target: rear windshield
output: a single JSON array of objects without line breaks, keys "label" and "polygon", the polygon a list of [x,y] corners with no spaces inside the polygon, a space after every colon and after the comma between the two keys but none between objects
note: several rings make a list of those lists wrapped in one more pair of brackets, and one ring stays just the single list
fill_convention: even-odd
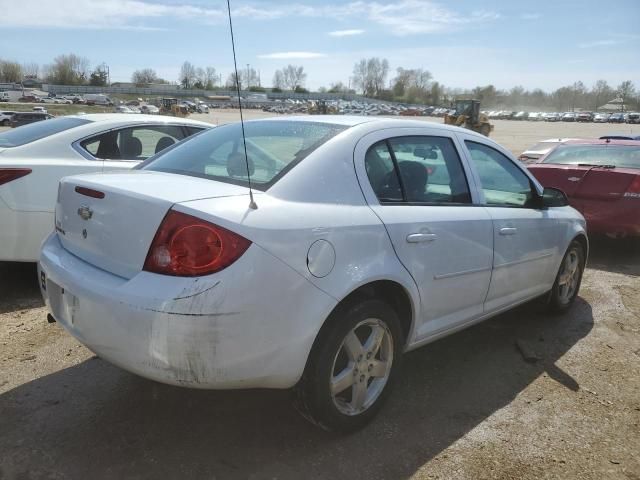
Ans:
[{"label": "rear windshield", "polygon": [[[261,190],[265,190],[280,178],[296,164],[334,136],[347,128],[347,126],[321,123],[285,121],[258,121],[245,123],[245,133],[251,185]],[[241,185],[248,185],[241,124],[231,124],[209,130],[142,164],[138,168],[149,170],[189,175]]]},{"label": "rear windshield", "polygon": [[20,146],[61,132],[84,124],[90,123],[90,120],[64,117],[62,118],[52,119],[26,125],[0,133],[0,148],[7,148]]},{"label": "rear windshield", "polygon": [[543,160],[543,163],[558,164],[578,164],[601,165],[611,165],[616,167],[640,169],[640,145],[636,146],[622,145],[560,145]]}]

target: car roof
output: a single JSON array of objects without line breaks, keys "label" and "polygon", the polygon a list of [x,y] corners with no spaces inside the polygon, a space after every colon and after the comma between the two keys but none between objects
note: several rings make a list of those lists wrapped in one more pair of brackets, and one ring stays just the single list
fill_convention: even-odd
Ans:
[{"label": "car roof", "polygon": [[580,139],[572,138],[550,138],[552,139],[547,139],[539,141],[538,143],[548,143],[555,142],[553,143],[562,142],[560,143],[574,140],[578,140]]},{"label": "car roof", "polygon": [[259,119],[251,120],[245,123],[253,122],[270,121],[291,121],[340,125],[351,127],[362,125],[373,130],[385,128],[422,128],[437,129],[450,132],[459,132],[485,139],[486,137],[472,130],[436,122],[401,118],[393,118],[381,116],[339,115],[306,115],[302,116],[288,116],[270,117]]},{"label": "car roof", "polygon": [[246,122],[275,121],[290,121],[339,125],[350,127],[360,124],[377,120],[373,117],[369,117],[353,115],[324,115],[320,116],[308,115],[291,115],[293,116],[271,117],[252,120]]},{"label": "car roof", "polygon": [[611,140],[640,140],[640,134],[629,134],[617,133],[614,133],[605,135],[599,137],[599,139],[606,140],[607,138]]},{"label": "car roof", "polygon": [[87,120],[91,122],[112,123],[120,123],[124,121],[128,123],[142,122],[145,123],[156,123],[160,124],[167,123],[173,123],[177,122],[183,124],[190,124],[196,126],[204,126],[211,127],[215,125],[205,122],[184,118],[169,116],[153,116],[142,114],[103,113],[105,114],[68,115],[68,117]]},{"label": "car roof", "polygon": [[619,145],[640,146],[640,141],[636,140],[605,139],[573,139],[575,140],[570,140],[564,143],[566,145]]}]

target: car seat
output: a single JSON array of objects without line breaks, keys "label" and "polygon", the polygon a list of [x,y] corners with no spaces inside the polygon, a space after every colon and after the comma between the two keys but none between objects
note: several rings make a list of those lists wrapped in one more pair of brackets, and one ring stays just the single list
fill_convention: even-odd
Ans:
[{"label": "car seat", "polygon": [[409,202],[425,202],[425,194],[428,177],[428,172],[426,166],[420,162],[412,161],[400,161],[398,166],[405,191],[406,199]]},{"label": "car seat", "polygon": [[248,177],[247,168],[247,162],[249,167],[249,175],[254,175],[255,169],[254,163],[250,158],[246,162],[244,153],[238,152],[233,152],[228,156],[227,161],[227,173],[232,177]]},{"label": "car seat", "polygon": [[121,154],[116,140],[117,136],[116,132],[110,132],[106,134],[101,136],[96,154],[94,155],[98,158],[103,159],[121,159]]},{"label": "car seat", "polygon": [[176,143],[174,139],[170,137],[166,136],[160,138],[157,143],[155,148],[155,152],[156,154],[165,149],[171,146]]},{"label": "car seat", "polygon": [[122,147],[122,155],[123,159],[130,160],[138,160],[142,153],[142,143],[139,138],[134,137],[130,137],[123,143]]}]

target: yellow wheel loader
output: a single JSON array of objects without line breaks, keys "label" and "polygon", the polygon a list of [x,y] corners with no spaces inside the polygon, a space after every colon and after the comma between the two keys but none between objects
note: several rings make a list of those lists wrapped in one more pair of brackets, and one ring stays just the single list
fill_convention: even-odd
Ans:
[{"label": "yellow wheel loader", "polygon": [[456,100],[455,105],[455,112],[452,114],[446,114],[444,118],[444,123],[448,125],[453,125],[463,127],[472,130],[488,137],[490,136],[490,132],[494,129],[494,125],[490,124],[487,116],[480,112],[480,100]]}]

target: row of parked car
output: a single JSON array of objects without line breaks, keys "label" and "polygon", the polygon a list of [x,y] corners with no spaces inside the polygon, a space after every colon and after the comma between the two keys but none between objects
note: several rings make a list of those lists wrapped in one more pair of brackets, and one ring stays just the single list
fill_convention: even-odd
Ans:
[{"label": "row of parked car", "polygon": [[610,113],[602,112],[590,112],[586,111],[576,112],[568,112],[560,113],[556,112],[496,111],[486,111],[484,112],[490,119],[513,120],[544,121],[551,122],[574,122],[615,123],[625,123],[636,124],[640,123],[640,113],[634,112],[629,112],[625,113],[621,112]]},{"label": "row of parked car", "polygon": [[54,118],[44,107],[36,106],[30,111],[12,111],[6,110],[0,111],[0,126],[9,126],[14,128],[32,123]]},{"label": "row of parked car", "polygon": [[430,116],[436,108],[432,106],[416,106],[376,102],[369,102],[341,100],[308,100],[286,99],[273,101],[266,105],[263,103],[257,106],[266,112],[275,113],[321,113],[351,115],[378,116]]}]

